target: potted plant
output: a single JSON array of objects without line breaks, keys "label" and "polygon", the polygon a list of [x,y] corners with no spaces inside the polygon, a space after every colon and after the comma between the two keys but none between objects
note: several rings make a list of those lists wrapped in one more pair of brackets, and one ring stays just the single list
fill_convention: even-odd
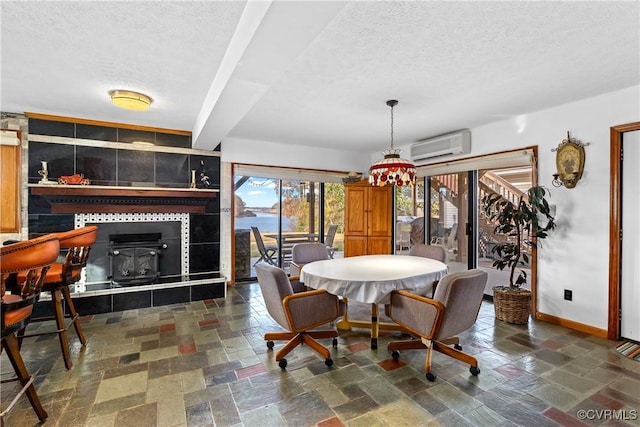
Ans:
[{"label": "potted plant", "polygon": [[[488,194],[482,198],[483,209],[489,221],[495,224],[494,233],[506,236],[506,241],[498,243],[490,250],[497,256],[492,265],[499,270],[510,269],[509,286],[497,286],[493,288],[494,294],[494,305],[496,318],[510,323],[521,324],[527,323],[531,310],[531,291],[521,288],[527,282],[527,272],[522,268],[530,263],[529,249],[536,247],[537,240],[546,238],[549,232],[554,229],[556,225],[550,211],[550,205],[546,199],[547,189],[541,186],[533,186],[519,197],[517,203],[508,200],[499,194]],[[516,277],[516,270],[519,266],[520,270]]]}]

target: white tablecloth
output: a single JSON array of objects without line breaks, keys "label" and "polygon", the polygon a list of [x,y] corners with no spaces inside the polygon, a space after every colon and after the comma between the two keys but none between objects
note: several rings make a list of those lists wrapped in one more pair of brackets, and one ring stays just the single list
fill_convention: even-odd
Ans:
[{"label": "white tablecloth", "polygon": [[402,255],[365,255],[354,257],[317,261],[304,265],[300,277],[301,281],[307,286],[316,289],[325,289],[330,293],[360,302],[385,304],[390,302],[390,292],[397,289],[423,295],[431,294],[433,282],[442,278],[448,271],[446,264],[432,259],[414,256]]}]

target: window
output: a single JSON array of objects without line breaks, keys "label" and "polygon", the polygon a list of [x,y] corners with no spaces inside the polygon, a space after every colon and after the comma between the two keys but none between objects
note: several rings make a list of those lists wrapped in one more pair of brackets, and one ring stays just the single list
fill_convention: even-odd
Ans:
[{"label": "window", "polygon": [[254,166],[236,165],[234,169],[235,201],[234,229],[235,235],[236,258],[235,267],[237,280],[253,280],[255,276],[254,266],[260,262],[268,262],[288,270],[293,245],[303,242],[324,241],[330,224],[337,224],[338,228],[332,246],[335,256],[341,256],[342,251],[344,216],[344,186],[340,180],[347,174],[280,168],[271,168]]}]

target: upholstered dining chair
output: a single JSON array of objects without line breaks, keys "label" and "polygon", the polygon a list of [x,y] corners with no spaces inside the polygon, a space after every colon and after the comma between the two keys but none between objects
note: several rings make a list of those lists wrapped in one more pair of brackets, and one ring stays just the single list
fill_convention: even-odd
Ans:
[{"label": "upholstered dining chair", "polygon": [[[29,373],[20,354],[20,345],[16,333],[24,329],[30,320],[34,304],[37,300],[43,285],[46,273],[52,263],[57,259],[59,252],[59,245],[58,238],[52,234],[5,246],[0,248],[0,263],[1,313],[0,317],[1,325],[1,342],[0,351],[6,349],[8,358],[17,377],[6,381],[18,380],[23,386],[10,403],[0,414],[0,419],[10,411],[21,396],[25,393],[39,419],[43,422],[47,419],[48,415],[41,403],[33,383],[33,378]],[[16,277],[18,272],[25,272],[24,277],[21,281]],[[5,291],[9,281],[12,285],[10,294]]]},{"label": "upholstered dining chair", "polygon": [[488,275],[483,270],[475,269],[466,271],[448,274],[441,279],[433,298],[429,298],[413,294],[406,291],[392,291],[389,315],[393,321],[403,327],[418,339],[399,341],[393,341],[388,344],[388,349],[392,351],[392,357],[397,360],[400,356],[399,350],[423,349],[427,351],[425,364],[426,378],[433,382],[437,377],[431,370],[433,349],[470,365],[470,373],[476,377],[480,372],[477,361],[473,356],[463,352],[457,336],[475,324],[481,304]]},{"label": "upholstered dining chair", "polygon": [[299,345],[305,344],[324,357],[326,366],[330,366],[334,363],[330,356],[330,351],[320,343],[317,339],[333,338],[332,343],[333,347],[337,347],[337,340],[338,334],[335,328],[317,329],[336,320],[340,313],[338,297],[328,293],[324,290],[316,290],[294,293],[286,273],[280,268],[264,264],[256,265],[257,277],[268,313],[285,331],[281,332],[268,332],[263,336],[270,351],[274,346],[274,340],[287,340],[288,342],[276,352],[275,360],[279,362],[280,368],[285,369],[287,365],[286,355]]},{"label": "upholstered dining chair", "polygon": [[291,276],[299,276],[301,270],[304,265],[311,262],[330,259],[328,250],[324,243],[318,242],[311,242],[307,243],[301,243],[295,244],[292,248],[292,259],[290,263],[290,272]]},{"label": "upholstered dining chair", "polygon": [[[409,255],[414,256],[418,256],[433,259],[441,262],[446,263],[447,259],[447,252],[445,248],[441,246],[437,245],[428,245],[419,243],[412,246],[410,250]],[[435,292],[438,282],[437,280],[433,282],[432,291],[432,298],[434,294],[435,296]]]},{"label": "upholstered dining chair", "polygon": [[336,250],[333,246],[338,226],[337,224],[331,224],[327,232],[326,236],[324,240],[324,243],[327,249],[329,258],[333,259]]},{"label": "upholstered dining chair", "polygon": [[[86,345],[86,339],[72,299],[69,286],[79,281],[81,277],[82,269],[86,267],[91,248],[97,237],[98,226],[88,226],[56,234],[59,240],[60,248],[64,254],[64,262],[54,262],[47,272],[42,291],[50,292],[54,312],[52,317],[40,317],[32,319],[33,322],[55,319],[57,330],[49,332],[24,333],[23,337],[36,336],[53,333],[58,334],[64,362],[67,369],[72,368],[67,334],[67,330],[73,325],[82,346]],[[65,318],[70,318],[69,324],[65,324]]]},{"label": "upholstered dining chair", "polygon": [[437,260],[441,262],[446,263],[447,258],[447,254],[446,249],[441,246],[435,245],[427,245],[420,243],[412,246],[409,252],[409,255],[423,257]]},{"label": "upholstered dining chair", "polygon": [[274,245],[265,245],[264,241],[260,232],[258,228],[254,226],[250,226],[255,239],[258,250],[260,254],[260,258],[254,263],[254,266],[260,262],[260,261],[264,261],[274,266],[278,266],[277,257],[278,247]]}]

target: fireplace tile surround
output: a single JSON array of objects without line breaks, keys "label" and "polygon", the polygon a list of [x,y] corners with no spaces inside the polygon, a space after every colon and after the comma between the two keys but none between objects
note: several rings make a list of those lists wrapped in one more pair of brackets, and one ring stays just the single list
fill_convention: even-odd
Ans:
[{"label": "fireplace tile surround", "polygon": [[[220,190],[220,153],[188,149],[190,136],[118,128],[29,118],[28,145],[26,167],[29,186],[28,205],[28,235],[32,236],[95,224],[99,226],[99,238],[92,250],[83,282],[73,288],[75,304],[81,314],[93,314],[222,297],[226,296],[226,278],[220,274],[220,218],[219,197],[210,197],[195,203],[183,190],[189,190],[190,170],[195,168],[199,175],[201,161],[212,183],[207,192]],[[177,232],[162,238],[169,243],[161,269],[161,276],[157,282],[129,287],[112,287],[105,274],[109,270],[107,248],[108,234],[153,229],[155,225],[164,229],[173,223]],[[186,207],[186,212],[171,212],[171,206],[160,205],[166,200],[143,196],[129,198],[145,208],[128,207],[124,213],[115,205],[94,213],[78,204],[70,211],[58,212],[51,206],[60,201],[60,197],[42,196],[33,193],[38,181],[41,161],[47,161],[50,169],[50,179],[55,180],[58,176],[80,173],[91,180],[91,191],[101,186],[115,193],[135,193],[137,188],[149,189],[148,193],[165,193],[161,189],[175,189],[176,196],[169,202],[179,209],[182,196],[185,205],[199,203],[202,207],[195,214],[193,208]],[[44,295],[37,311],[47,311],[50,303]],[[153,142],[155,146],[130,144],[134,141]],[[198,181],[193,193],[203,190],[205,186]],[[160,212],[154,212],[154,202]]]}]

